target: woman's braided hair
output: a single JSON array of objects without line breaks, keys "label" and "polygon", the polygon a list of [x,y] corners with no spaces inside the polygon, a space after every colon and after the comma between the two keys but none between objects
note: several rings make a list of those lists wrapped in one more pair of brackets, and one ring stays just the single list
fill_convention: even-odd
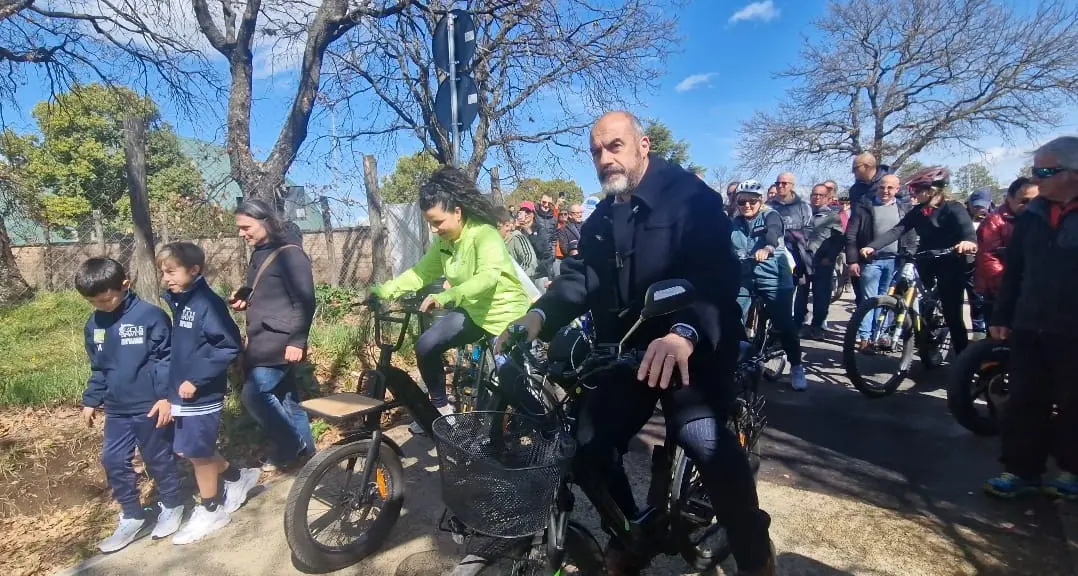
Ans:
[{"label": "woman's braided hair", "polygon": [[438,205],[448,212],[460,208],[464,217],[471,221],[497,226],[499,218],[490,200],[480,193],[474,181],[461,169],[449,167],[445,167],[435,171],[419,189],[419,206],[424,212]]}]

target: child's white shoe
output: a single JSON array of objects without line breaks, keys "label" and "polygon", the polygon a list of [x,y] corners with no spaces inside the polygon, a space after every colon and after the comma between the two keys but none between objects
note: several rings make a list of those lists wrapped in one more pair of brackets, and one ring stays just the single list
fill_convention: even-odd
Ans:
[{"label": "child's white shoe", "polygon": [[173,538],[173,543],[177,545],[185,545],[199,541],[229,524],[230,520],[230,515],[225,509],[223,505],[218,505],[212,512],[201,504],[196,506],[189,520],[176,534]]}]

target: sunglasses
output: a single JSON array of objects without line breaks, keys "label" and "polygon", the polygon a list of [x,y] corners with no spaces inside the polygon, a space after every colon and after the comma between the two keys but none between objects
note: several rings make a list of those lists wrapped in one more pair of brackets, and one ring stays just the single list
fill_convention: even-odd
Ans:
[{"label": "sunglasses", "polygon": [[758,199],[742,199],[737,201],[737,206],[745,206],[759,204],[761,201]]},{"label": "sunglasses", "polygon": [[1062,167],[1044,167],[1040,168],[1034,167],[1032,170],[1032,175],[1039,179],[1047,179],[1064,172],[1068,172],[1073,170]]}]

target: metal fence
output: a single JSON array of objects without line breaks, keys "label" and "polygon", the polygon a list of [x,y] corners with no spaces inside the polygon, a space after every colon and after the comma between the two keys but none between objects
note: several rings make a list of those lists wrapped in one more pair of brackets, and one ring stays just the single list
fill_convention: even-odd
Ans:
[{"label": "metal fence", "polygon": [[[82,262],[93,256],[110,256],[129,266],[134,255],[135,240],[129,217],[117,216],[111,220],[96,211],[76,226],[46,226],[28,218],[6,218],[5,222],[19,270],[31,289],[53,291],[73,288],[75,272]],[[334,226],[334,204],[342,213],[352,206],[320,196],[310,200],[293,202],[282,210],[282,216],[299,228],[302,246],[311,259],[316,283],[357,288],[369,286],[374,280],[372,230],[370,225]],[[237,234],[230,211],[219,207],[190,206],[187,210],[150,203],[156,248],[173,241],[190,241],[201,246],[207,256],[206,276],[214,285],[243,286],[251,250]],[[386,236],[385,259],[388,274],[398,274],[416,262],[425,248],[428,231],[416,204],[382,206],[382,219]]]}]

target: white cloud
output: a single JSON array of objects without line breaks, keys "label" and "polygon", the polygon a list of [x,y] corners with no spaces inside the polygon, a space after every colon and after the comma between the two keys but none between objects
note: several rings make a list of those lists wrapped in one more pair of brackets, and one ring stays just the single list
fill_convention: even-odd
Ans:
[{"label": "white cloud", "polygon": [[696,74],[693,74],[685,78],[676,85],[675,91],[680,93],[689,91],[697,87],[705,84],[713,78],[717,74],[713,73],[700,73]]},{"label": "white cloud", "polygon": [[728,23],[733,24],[740,22],[751,21],[757,21],[768,22],[779,17],[781,12],[774,4],[773,0],[766,0],[764,1],[751,3],[745,6],[736,12],[729,18]]}]

